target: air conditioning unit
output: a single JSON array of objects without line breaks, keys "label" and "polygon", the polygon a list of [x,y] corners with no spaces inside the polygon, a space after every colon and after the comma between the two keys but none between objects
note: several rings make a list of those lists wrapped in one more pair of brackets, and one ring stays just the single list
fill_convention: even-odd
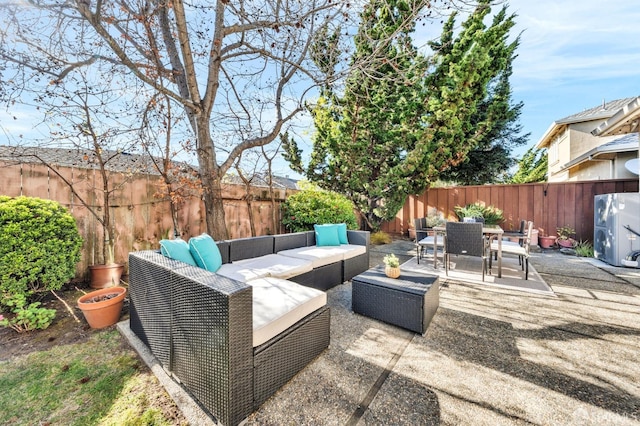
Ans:
[{"label": "air conditioning unit", "polygon": [[596,258],[615,266],[624,266],[624,260],[629,253],[640,249],[640,238],[635,234],[640,232],[640,193],[615,193],[609,194],[596,195],[594,199],[594,254]]}]

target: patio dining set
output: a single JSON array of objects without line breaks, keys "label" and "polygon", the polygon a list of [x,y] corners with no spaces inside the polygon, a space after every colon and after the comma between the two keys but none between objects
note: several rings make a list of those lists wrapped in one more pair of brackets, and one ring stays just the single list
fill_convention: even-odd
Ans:
[{"label": "patio dining set", "polygon": [[467,218],[462,222],[449,221],[442,225],[431,227],[425,227],[426,218],[419,218],[415,220],[417,262],[424,258],[430,247],[433,254],[433,268],[438,269],[438,253],[442,252],[442,258],[447,276],[449,273],[451,255],[460,255],[478,257],[482,258],[482,280],[485,281],[485,273],[492,273],[493,258],[497,261],[497,277],[502,278],[502,254],[511,254],[517,256],[523,271],[523,278],[528,281],[529,269],[530,246],[533,229],[533,222],[522,220],[519,229],[515,231],[504,231],[500,226],[485,224],[482,218]]}]

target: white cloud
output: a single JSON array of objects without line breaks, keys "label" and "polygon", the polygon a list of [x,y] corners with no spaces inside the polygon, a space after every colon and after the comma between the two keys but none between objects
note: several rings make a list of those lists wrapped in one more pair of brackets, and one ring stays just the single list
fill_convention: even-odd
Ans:
[{"label": "white cloud", "polygon": [[516,31],[522,31],[521,42],[514,70],[514,81],[529,86],[531,82],[551,82],[618,77],[637,74],[637,65],[640,61],[640,51],[636,42],[640,37],[640,12],[635,1],[626,0],[613,2],[605,2],[590,0],[560,2],[545,0],[533,2],[520,0],[511,4],[509,10],[518,14]]}]

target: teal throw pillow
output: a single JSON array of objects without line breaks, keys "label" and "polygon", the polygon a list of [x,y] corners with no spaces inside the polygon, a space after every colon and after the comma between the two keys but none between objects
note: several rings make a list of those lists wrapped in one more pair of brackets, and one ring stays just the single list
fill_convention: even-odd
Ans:
[{"label": "teal throw pillow", "polygon": [[337,224],[339,240],[340,244],[349,244],[349,243],[347,235],[347,227],[346,223],[339,223],[341,224]]},{"label": "teal throw pillow", "polygon": [[338,226],[335,224],[328,224],[318,225],[314,225],[317,246],[340,246],[340,241],[338,231]]},{"label": "teal throw pillow", "polygon": [[165,239],[160,241],[161,252],[163,255],[172,259],[181,261],[193,266],[197,266],[196,262],[191,254],[189,246],[184,240],[180,239],[170,240]]},{"label": "teal throw pillow", "polygon": [[202,235],[190,238],[189,243],[189,248],[194,259],[198,266],[211,272],[215,272],[222,266],[222,257],[219,249],[212,237],[205,233],[202,234]]}]

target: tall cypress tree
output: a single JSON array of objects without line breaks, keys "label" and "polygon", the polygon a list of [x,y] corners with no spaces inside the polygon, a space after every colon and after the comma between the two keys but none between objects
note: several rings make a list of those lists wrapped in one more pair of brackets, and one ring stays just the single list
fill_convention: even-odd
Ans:
[{"label": "tall cypress tree", "polygon": [[[519,122],[524,102],[513,103],[510,79],[512,72],[512,63],[516,56],[515,52],[519,44],[519,36],[513,42],[507,43],[506,34],[500,47],[504,50],[495,55],[505,60],[505,65],[499,64],[499,74],[489,83],[487,96],[478,106],[476,113],[471,119],[475,127],[485,125],[486,131],[476,137],[477,145],[469,151],[466,157],[461,163],[446,170],[440,175],[440,179],[451,181],[465,185],[477,185],[502,181],[509,168],[515,164],[515,160],[511,155],[512,149],[526,144],[530,134],[522,134],[522,126]],[[505,21],[507,9],[503,8],[493,21]]]},{"label": "tall cypress tree", "polygon": [[412,28],[402,31],[399,23],[415,19],[424,2],[372,0],[365,8],[355,43],[352,72],[347,78],[343,94],[339,96],[327,89],[316,105],[310,108],[316,129],[313,139],[313,151],[307,168],[301,165],[298,148],[293,140],[285,141],[287,156],[294,168],[322,187],[343,193],[352,200],[372,229],[378,229],[381,221],[393,218],[409,194],[420,193],[445,170],[460,163],[493,127],[494,122],[488,118],[479,119],[478,111],[487,97],[489,84],[509,63],[507,59],[514,50],[504,43],[514,20],[503,12],[496,16],[489,29],[482,22],[490,11],[488,0],[484,0],[464,23],[459,34],[454,36],[455,12],[445,24],[439,42],[431,44],[435,53],[429,58],[419,54],[411,39]]},{"label": "tall cypress tree", "polygon": [[546,181],[547,177],[547,170],[548,158],[546,150],[539,150],[532,146],[523,156],[518,163],[518,169],[510,180],[510,182],[519,184],[523,183],[542,182]]}]

